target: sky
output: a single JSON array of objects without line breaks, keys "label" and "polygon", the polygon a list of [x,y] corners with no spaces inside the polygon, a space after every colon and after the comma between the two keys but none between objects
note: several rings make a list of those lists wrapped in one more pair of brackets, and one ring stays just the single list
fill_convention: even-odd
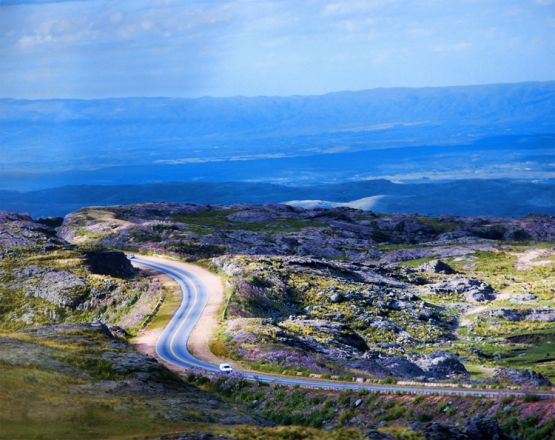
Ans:
[{"label": "sky", "polygon": [[335,91],[390,87],[440,86],[547,80],[555,80],[555,0],[168,0],[0,0],[0,97],[25,98],[95,98],[133,96],[168,96],[172,97],[319,94]]}]

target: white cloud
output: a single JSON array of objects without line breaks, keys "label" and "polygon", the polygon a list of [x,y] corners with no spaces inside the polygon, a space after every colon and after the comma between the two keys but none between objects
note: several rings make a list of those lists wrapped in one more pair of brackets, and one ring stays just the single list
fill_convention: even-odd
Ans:
[{"label": "white cloud", "polygon": [[19,38],[18,45],[22,48],[28,48],[32,47],[46,43],[52,42],[53,38],[51,34],[36,34],[34,35],[25,35]]},{"label": "white cloud", "polygon": [[439,53],[458,52],[466,50],[471,47],[471,44],[467,42],[461,41],[463,42],[459,42],[451,44],[442,45],[438,45],[433,48],[434,51]]},{"label": "white cloud", "polygon": [[340,1],[326,4],[323,11],[324,16],[333,17],[347,16],[372,11],[383,6],[391,4],[393,0],[376,0],[358,1]]}]

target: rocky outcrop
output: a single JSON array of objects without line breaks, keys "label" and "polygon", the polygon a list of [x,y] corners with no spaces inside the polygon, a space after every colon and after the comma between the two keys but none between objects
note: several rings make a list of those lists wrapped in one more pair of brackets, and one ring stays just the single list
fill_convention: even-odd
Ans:
[{"label": "rocky outcrop", "polygon": [[454,426],[439,422],[433,422],[426,424],[414,423],[410,426],[416,430],[421,432],[426,440],[470,440],[470,437],[458,426]]},{"label": "rocky outcrop", "polygon": [[540,373],[530,370],[522,370],[506,368],[494,368],[494,377],[502,380],[525,386],[542,387],[549,387],[553,385],[547,378]]},{"label": "rocky outcrop", "polygon": [[[344,324],[317,319],[300,319],[296,318],[281,322],[278,327],[284,329],[285,333],[277,338],[289,345],[296,345],[294,340],[288,339],[291,337],[302,341],[313,350],[324,353],[330,352],[341,358],[350,358],[356,352],[363,353],[368,350],[368,346],[362,337],[361,337],[350,328]],[[303,336],[305,333],[311,335],[310,339]]]},{"label": "rocky outcrop", "polygon": [[541,308],[519,309],[500,308],[487,312],[488,317],[498,318],[514,322],[521,321],[532,321],[555,322],[555,308]]},{"label": "rocky outcrop", "polygon": [[527,292],[524,292],[513,296],[508,300],[511,302],[517,304],[522,304],[535,301],[539,298],[535,295]]},{"label": "rocky outcrop", "polygon": [[[257,424],[256,420],[235,404],[221,401],[215,393],[207,393],[172,373],[152,357],[138,353],[126,341],[113,337],[111,329],[100,323],[36,327],[19,331],[14,335],[0,335],[0,360],[3,374],[14,375],[23,375],[30,378],[23,394],[8,384],[8,391],[12,399],[10,403],[19,401],[18,409],[39,402],[40,413],[46,414],[53,399],[60,399],[70,413],[67,417],[74,417],[74,405],[80,409],[81,405],[94,411],[99,410],[98,402],[112,402],[117,395],[118,407],[127,416],[135,416],[137,421],[143,414],[155,414],[161,419],[171,424],[192,420],[196,422],[231,424]],[[83,418],[90,416],[90,411],[83,411]],[[56,382],[48,381],[49,377],[56,377]],[[48,397],[44,399],[37,399],[37,395]],[[36,418],[44,423],[40,415]],[[112,408],[107,407],[106,415]],[[69,434],[73,438],[80,436]]]},{"label": "rocky outcrop", "polygon": [[402,356],[379,355],[375,358],[378,365],[388,371],[389,374],[394,377],[398,377],[410,379],[422,379],[426,377],[426,372],[417,365],[417,364]]},{"label": "rocky outcrop", "polygon": [[445,351],[438,351],[426,356],[416,355],[416,354],[407,357],[398,355],[389,355],[377,352],[370,351],[365,353],[361,360],[349,363],[350,367],[365,371],[371,374],[379,377],[390,376],[401,378],[425,381],[429,379],[442,380],[458,377],[467,377],[468,373],[456,355]]},{"label": "rocky outcrop", "polygon": [[393,436],[386,433],[381,432],[374,429],[371,429],[366,432],[364,438],[368,440],[395,440],[396,437]]},{"label": "rocky outcrop", "polygon": [[[321,209],[310,210],[282,205],[236,205],[214,206],[181,205],[173,203],[151,203],[104,208],[105,216],[89,216],[87,208],[68,215],[59,233],[70,242],[90,242],[111,247],[141,247],[146,249],[170,251],[195,258],[225,254],[266,255],[293,255],[332,258],[345,258],[351,261],[365,261],[379,257],[384,264],[425,257],[440,258],[467,254],[472,250],[493,248],[492,240],[537,240],[548,241],[555,238],[555,218],[546,216],[528,217],[524,219],[452,217],[424,218],[412,215],[400,215],[394,214],[379,216],[373,213],[347,208]],[[375,248],[379,244],[412,244],[417,243],[434,243],[428,248],[381,251]],[[449,247],[455,240],[462,246]],[[204,255],[198,251],[199,247],[205,250]]]},{"label": "rocky outcrop", "polygon": [[412,422],[410,425],[413,430],[421,432],[426,440],[508,440],[512,439],[500,427],[496,420],[488,417],[480,416],[467,418],[464,424],[453,425],[442,422],[435,422],[428,423]]},{"label": "rocky outcrop", "polygon": [[194,432],[190,433],[174,434],[161,435],[158,440],[233,440],[233,438],[225,435],[220,435],[211,433]]},{"label": "rocky outcrop", "polygon": [[57,237],[54,228],[46,224],[42,224],[34,221],[27,215],[0,211],[0,250],[19,248],[38,249],[47,250],[66,244]]},{"label": "rocky outcrop", "polygon": [[468,372],[455,354],[445,351],[436,351],[432,353],[415,359],[415,363],[425,372],[428,377],[432,378],[441,379],[452,378],[458,376],[468,376]]},{"label": "rocky outcrop", "polygon": [[87,266],[92,273],[111,276],[121,278],[128,278],[133,276],[136,272],[124,253],[119,251],[105,250],[98,250],[85,253],[85,258]]},{"label": "rocky outcrop", "polygon": [[491,301],[495,299],[497,292],[489,285],[478,279],[461,276],[454,277],[451,277],[434,284],[428,286],[430,293],[440,295],[450,295],[455,294],[462,295],[467,301],[476,302],[480,302]]},{"label": "rocky outcrop", "polygon": [[502,431],[497,421],[491,418],[476,416],[478,417],[473,417],[467,420],[466,426],[464,432],[470,440],[510,440],[510,437]]},{"label": "rocky outcrop", "polygon": [[433,259],[419,266],[418,269],[424,272],[439,274],[443,274],[448,275],[458,273],[450,266],[442,261],[437,259]]},{"label": "rocky outcrop", "polygon": [[20,287],[24,289],[26,295],[30,297],[39,297],[59,306],[76,307],[82,302],[87,294],[86,285],[84,279],[69,272],[56,270],[34,265],[30,265],[14,271],[14,275],[18,282],[13,287]]}]

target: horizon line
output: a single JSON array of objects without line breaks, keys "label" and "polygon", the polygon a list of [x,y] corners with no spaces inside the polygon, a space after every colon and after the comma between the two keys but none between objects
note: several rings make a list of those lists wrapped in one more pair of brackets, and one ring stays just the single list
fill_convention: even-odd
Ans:
[{"label": "horizon line", "polygon": [[547,80],[532,80],[509,82],[495,82],[452,85],[424,86],[396,86],[374,87],[359,89],[345,89],[316,94],[276,94],[244,95],[240,94],[232,95],[214,95],[180,96],[158,95],[149,96],[131,95],[96,97],[55,97],[33,98],[24,98],[5,96],[0,97],[0,101],[96,101],[124,99],[174,99],[189,100],[212,99],[246,99],[269,98],[288,98],[311,97],[318,97],[339,94],[357,93],[382,90],[415,90],[438,89],[475,88],[508,85],[541,84],[555,83],[555,79]]}]

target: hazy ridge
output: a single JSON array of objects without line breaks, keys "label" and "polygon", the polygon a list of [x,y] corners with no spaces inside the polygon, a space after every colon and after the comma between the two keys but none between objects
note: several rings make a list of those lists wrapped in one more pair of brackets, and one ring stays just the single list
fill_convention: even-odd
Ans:
[{"label": "hazy ridge", "polygon": [[[555,214],[555,185],[551,184],[508,180],[473,180],[423,184],[396,184],[386,180],[370,180],[327,185],[295,187],[263,183],[221,182],[187,182],[137,185],[95,186],[69,186],[28,192],[0,191],[0,210],[23,211],[35,216],[60,216],[84,206],[99,205],[115,205],[150,202],[167,202],[209,204],[252,203],[259,204],[314,200],[333,202],[353,207],[366,208],[381,212],[416,213],[431,215],[453,214],[460,215],[524,216],[532,213]],[[374,203],[366,206],[351,202],[375,196]]]}]

